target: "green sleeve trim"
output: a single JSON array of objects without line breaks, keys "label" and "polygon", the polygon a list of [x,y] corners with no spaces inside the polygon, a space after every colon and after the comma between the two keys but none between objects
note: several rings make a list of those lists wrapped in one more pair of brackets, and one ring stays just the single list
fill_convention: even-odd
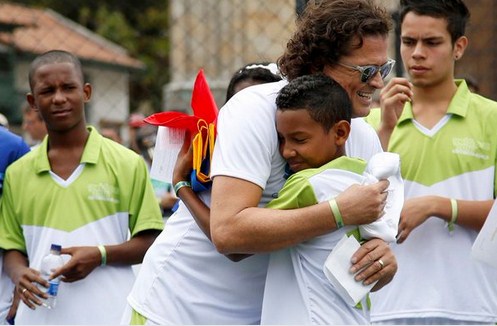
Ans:
[{"label": "green sleeve trim", "polygon": [[291,176],[284,185],[278,194],[278,197],[267,204],[267,208],[280,209],[290,209],[310,206],[318,203],[316,196],[312,187],[308,181],[308,178],[298,173]]}]

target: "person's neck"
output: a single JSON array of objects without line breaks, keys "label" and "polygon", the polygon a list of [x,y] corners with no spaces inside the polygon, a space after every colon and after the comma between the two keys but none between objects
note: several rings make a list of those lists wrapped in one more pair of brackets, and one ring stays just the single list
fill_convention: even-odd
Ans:
[{"label": "person's neck", "polygon": [[451,79],[439,84],[435,86],[429,87],[418,87],[414,86],[413,93],[413,104],[419,104],[423,105],[428,104],[428,105],[436,103],[447,103],[451,101],[457,90],[457,86],[455,83],[454,79]]},{"label": "person's neck", "polygon": [[441,118],[446,115],[449,105],[457,90],[457,86],[452,78],[435,86],[429,87],[414,87],[413,91],[412,108],[415,119],[424,126],[429,129],[436,125]]},{"label": "person's neck", "polygon": [[61,150],[66,149],[72,149],[80,147],[84,147],[89,136],[89,130],[84,126],[82,127],[77,127],[69,130],[63,131],[48,131],[49,147],[51,149],[57,148]]}]

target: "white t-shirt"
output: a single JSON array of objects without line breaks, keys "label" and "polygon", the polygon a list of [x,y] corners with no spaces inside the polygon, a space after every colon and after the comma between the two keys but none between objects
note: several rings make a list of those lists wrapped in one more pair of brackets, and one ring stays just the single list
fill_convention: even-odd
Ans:
[{"label": "white t-shirt", "polygon": [[[355,230],[359,234],[358,226],[348,225],[343,228],[311,239],[294,246],[271,253],[270,257],[264,297],[261,323],[273,325],[282,324],[320,325],[335,324],[369,324],[369,317],[367,313],[346,303],[335,288],[328,280],[323,271],[323,266],[329,254],[343,236]],[[366,165],[365,161],[342,156],[318,168],[302,170],[289,178],[280,192],[278,198],[270,202],[268,206],[272,209],[290,209],[310,206],[318,202],[322,202],[334,197],[353,184],[361,184],[367,179],[363,175]]]},{"label": "white t-shirt", "polygon": [[[132,308],[154,323],[163,324],[257,324],[260,320],[263,292],[267,268],[268,255],[255,255],[239,262],[233,262],[219,253],[198,226],[186,207],[181,202],[179,208],[169,219],[164,230],[148,250],[128,300]],[[278,91],[284,84],[273,83],[237,93],[221,111],[218,120],[218,133],[212,167],[213,175],[224,174],[243,178],[266,188],[265,194],[267,203],[271,199],[271,195],[279,190],[284,182],[282,175],[285,163],[277,152],[277,136],[274,128],[275,100]],[[261,148],[261,152],[267,153],[263,159],[251,155],[251,148]],[[201,200],[210,205],[210,192],[200,193]],[[247,136],[255,125],[258,129],[256,138]],[[274,171],[267,170],[266,166],[274,166]]]},{"label": "white t-shirt", "polygon": [[[263,294],[268,262],[268,254],[259,254],[235,263],[219,253],[197,225],[185,206],[181,203],[177,212],[170,217],[164,230],[147,252],[137,279],[128,300],[132,308],[154,323],[163,324],[256,324],[260,322]],[[212,176],[222,175],[234,177],[253,182],[265,190],[259,206],[264,206],[276,195],[285,181],[283,177],[285,162],[278,152],[278,143],[275,125],[275,100],[279,90],[286,85],[285,81],[249,87],[236,94],[220,111],[217,124],[218,131],[211,172]],[[371,152],[373,146],[381,147],[374,130],[360,119],[353,121],[371,130],[371,136],[354,136],[377,140],[377,144],[362,147]],[[204,192],[199,195],[206,204],[210,205],[210,193]],[[353,128],[358,132],[365,132],[360,128]]]}]

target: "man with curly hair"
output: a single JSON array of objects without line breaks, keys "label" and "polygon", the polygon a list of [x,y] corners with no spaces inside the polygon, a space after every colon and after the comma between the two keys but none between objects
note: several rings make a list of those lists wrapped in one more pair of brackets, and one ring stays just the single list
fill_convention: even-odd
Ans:
[{"label": "man with curly hair", "polygon": [[[236,94],[221,108],[218,123],[218,133],[211,170],[213,178],[212,201],[210,192],[199,193],[200,203],[193,205],[186,200],[194,195],[185,178],[178,180],[175,188],[182,201],[177,211],[168,221],[168,225],[148,251],[128,301],[133,310],[131,324],[257,324],[261,322],[262,305],[269,258],[265,253],[286,248],[339,228],[339,216],[334,216],[327,202],[304,208],[285,210],[263,208],[278,192],[284,183],[285,161],[280,154],[275,126],[276,96],[288,80],[249,87]],[[388,32],[392,29],[389,14],[371,0],[309,1],[305,11],[299,19],[296,34],[290,39],[285,53],[278,61],[281,72],[290,80],[303,75],[323,72],[337,81],[349,94],[354,109],[353,116],[360,117],[368,114],[374,91],[384,86],[383,79],[391,70],[394,62],[387,57]],[[376,220],[384,208],[388,183],[384,181],[368,186],[352,186],[339,195],[336,200],[345,225],[363,224]],[[396,260],[385,241],[373,239],[365,243],[352,257],[351,272],[356,273],[356,281],[368,284],[378,281],[374,289],[378,290],[392,279],[397,269]],[[346,144],[347,155],[368,159],[382,148],[374,130],[361,119],[352,121],[352,134]],[[336,311],[336,324],[368,323],[367,312],[345,310]],[[227,254],[255,254],[239,262],[233,262],[226,258]],[[311,316],[309,323],[319,323]],[[123,321],[130,322],[129,315]]]}]

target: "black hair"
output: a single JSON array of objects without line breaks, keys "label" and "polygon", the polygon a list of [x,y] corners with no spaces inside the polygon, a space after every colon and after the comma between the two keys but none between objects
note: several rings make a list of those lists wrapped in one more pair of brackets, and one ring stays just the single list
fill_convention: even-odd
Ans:
[{"label": "black hair", "polygon": [[276,67],[275,63],[267,62],[253,62],[255,63],[250,63],[244,66],[234,73],[230,80],[226,95],[226,103],[235,93],[235,87],[241,82],[245,81],[249,81],[255,84],[259,84],[279,81],[282,79],[277,71],[271,70],[272,66]]},{"label": "black hair", "polygon": [[29,72],[29,83],[32,92],[33,90],[33,77],[37,69],[42,66],[46,64],[61,63],[69,63],[73,64],[77,72],[80,76],[82,83],[84,80],[82,66],[80,60],[76,56],[69,52],[61,50],[50,50],[38,56],[32,61]]},{"label": "black hair", "polygon": [[321,124],[326,132],[330,130],[336,122],[343,120],[350,122],[352,114],[352,104],[348,95],[341,85],[326,75],[320,73],[311,75],[305,75],[294,79],[281,89],[276,99],[277,108],[281,111],[292,110],[306,109],[309,113],[312,119]]},{"label": "black hair", "polygon": [[453,45],[461,36],[465,35],[465,29],[470,17],[470,13],[465,3],[461,0],[400,0],[400,21],[403,22],[406,14],[410,12],[413,12],[420,15],[446,19],[447,23],[447,29],[450,35]]},{"label": "black hair", "polygon": [[324,1],[309,0],[303,13],[297,20],[297,30],[288,42],[284,53],[277,61],[281,74],[291,80],[299,76],[320,72],[328,65],[334,65],[344,56],[349,54],[356,49],[362,47],[364,37],[373,36],[382,36],[387,37],[393,25],[391,16],[384,7],[380,6],[373,0],[328,0]]}]

